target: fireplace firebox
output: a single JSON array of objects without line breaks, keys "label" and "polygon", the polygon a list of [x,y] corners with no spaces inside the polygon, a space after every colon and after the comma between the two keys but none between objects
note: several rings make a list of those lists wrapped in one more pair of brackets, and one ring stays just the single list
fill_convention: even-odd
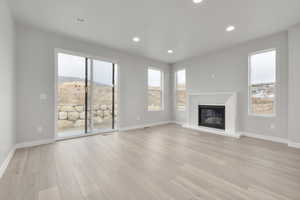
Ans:
[{"label": "fireplace firebox", "polygon": [[198,121],[199,121],[198,125],[201,126],[212,128],[215,128],[225,130],[225,106],[221,106],[205,105],[199,105],[198,108],[198,116],[199,114]]}]

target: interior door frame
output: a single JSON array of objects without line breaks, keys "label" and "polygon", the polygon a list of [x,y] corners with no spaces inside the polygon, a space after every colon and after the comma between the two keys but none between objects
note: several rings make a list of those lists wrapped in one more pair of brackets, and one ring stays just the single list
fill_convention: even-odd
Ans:
[{"label": "interior door frame", "polygon": [[[55,68],[54,71],[54,124],[54,140],[56,141],[76,138],[83,137],[100,134],[107,132],[117,131],[119,130],[120,118],[120,105],[119,107],[120,101],[120,66],[118,63],[118,61],[105,58],[99,56],[95,56],[87,54],[69,50],[67,50],[59,48],[55,48],[54,51]],[[112,63],[113,65],[113,69],[115,69],[115,66],[118,66],[117,75],[116,74],[117,78],[113,81],[117,80],[117,84],[113,88],[117,87],[117,99],[113,99],[117,104],[118,105],[117,110],[118,116],[116,120],[111,120],[115,122],[114,124],[115,128],[108,131],[102,131],[95,133],[90,133],[84,134],[77,136],[72,136],[64,138],[60,137],[58,137],[58,131],[57,118],[58,114],[57,109],[58,101],[57,103],[58,97],[58,55],[59,53],[63,53],[71,55],[78,56],[86,58],[86,60],[93,59]],[[115,107],[113,102],[113,112],[115,111]],[[112,77],[116,78],[114,75]],[[117,124],[117,126],[115,126],[115,124]]]}]

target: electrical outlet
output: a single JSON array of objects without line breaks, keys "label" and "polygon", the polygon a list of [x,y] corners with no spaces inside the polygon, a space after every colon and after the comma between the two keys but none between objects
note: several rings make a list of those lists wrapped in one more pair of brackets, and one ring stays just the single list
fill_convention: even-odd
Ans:
[{"label": "electrical outlet", "polygon": [[40,100],[46,100],[48,98],[47,94],[43,93],[41,94],[40,95]]},{"label": "electrical outlet", "polygon": [[40,133],[44,132],[43,131],[43,127],[42,126],[38,126],[37,128],[37,132]]},{"label": "electrical outlet", "polygon": [[141,117],[139,116],[137,116],[137,120],[140,121],[141,119]]},{"label": "electrical outlet", "polygon": [[213,79],[215,79],[215,74],[212,74],[211,77]]},{"label": "electrical outlet", "polygon": [[270,129],[275,129],[275,124],[273,123],[270,124]]}]

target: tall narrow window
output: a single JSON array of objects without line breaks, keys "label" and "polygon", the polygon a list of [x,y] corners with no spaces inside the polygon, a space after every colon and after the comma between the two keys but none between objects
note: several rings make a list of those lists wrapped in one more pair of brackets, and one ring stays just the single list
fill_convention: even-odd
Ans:
[{"label": "tall narrow window", "polygon": [[276,50],[270,50],[252,54],[249,57],[249,104],[250,102],[249,109],[249,113],[255,115],[267,116],[271,116],[275,115],[275,106],[276,96],[275,92],[276,86]]},{"label": "tall narrow window", "polygon": [[176,109],[180,111],[184,111],[185,110],[186,100],[186,71],[184,68],[183,70],[179,70],[175,72],[175,81],[176,97],[175,95],[176,101]]},{"label": "tall narrow window", "polygon": [[149,68],[148,71],[148,111],[159,111],[163,110],[163,73],[159,70],[151,68]]}]

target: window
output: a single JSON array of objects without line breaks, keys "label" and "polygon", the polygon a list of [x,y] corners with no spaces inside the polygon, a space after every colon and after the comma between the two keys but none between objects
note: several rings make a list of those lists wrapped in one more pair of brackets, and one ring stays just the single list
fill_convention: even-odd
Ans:
[{"label": "window", "polygon": [[184,69],[175,72],[175,89],[176,89],[175,93],[176,103],[176,109],[180,111],[184,111],[185,110],[186,100],[186,70]]},{"label": "window", "polygon": [[249,57],[249,104],[250,102],[249,109],[249,113],[255,115],[267,116],[271,116],[275,115],[275,103],[276,97],[275,93],[276,85],[276,50],[270,50],[252,54]]},{"label": "window", "polygon": [[163,110],[163,89],[162,91],[163,85],[162,86],[163,81],[163,73],[159,70],[151,68],[149,68],[148,71],[148,111],[158,111]]}]

